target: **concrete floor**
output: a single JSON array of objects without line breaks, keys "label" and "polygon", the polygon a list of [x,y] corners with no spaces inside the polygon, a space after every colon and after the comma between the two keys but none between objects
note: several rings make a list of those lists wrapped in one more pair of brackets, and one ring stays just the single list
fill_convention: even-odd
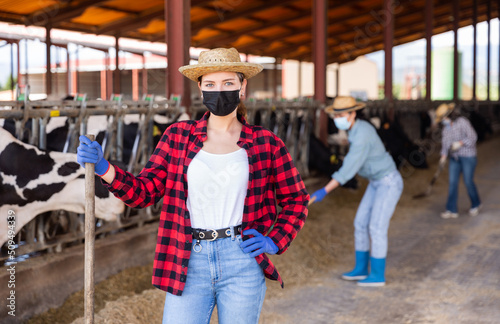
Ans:
[{"label": "concrete floor", "polygon": [[[443,174],[435,185],[431,197],[411,202],[411,193],[417,193],[426,187],[408,188],[412,181],[405,181],[405,193],[391,223],[389,234],[389,251],[387,259],[387,286],[380,288],[358,287],[355,283],[341,280],[339,275],[353,265],[352,257],[346,259],[348,263],[336,263],[322,276],[310,278],[309,284],[293,288],[281,297],[267,300],[263,309],[261,323],[448,323],[500,323],[500,137],[479,144],[478,153],[479,162],[475,178],[484,207],[478,217],[471,217],[467,214],[469,202],[464,186],[460,186],[459,219],[440,219],[439,214],[443,210],[447,195],[447,173]],[[429,171],[420,171],[423,179],[430,179],[433,173]],[[331,209],[323,212],[331,214]]]}]

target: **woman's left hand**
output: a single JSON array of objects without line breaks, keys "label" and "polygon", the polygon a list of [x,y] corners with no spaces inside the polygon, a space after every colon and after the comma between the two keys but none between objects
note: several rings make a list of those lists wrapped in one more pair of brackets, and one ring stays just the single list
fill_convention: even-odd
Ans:
[{"label": "woman's left hand", "polygon": [[243,242],[239,245],[245,253],[249,253],[251,257],[255,257],[264,253],[272,254],[276,254],[279,250],[277,246],[270,237],[264,236],[255,229],[251,229],[243,232],[244,235],[251,235],[255,236]]}]

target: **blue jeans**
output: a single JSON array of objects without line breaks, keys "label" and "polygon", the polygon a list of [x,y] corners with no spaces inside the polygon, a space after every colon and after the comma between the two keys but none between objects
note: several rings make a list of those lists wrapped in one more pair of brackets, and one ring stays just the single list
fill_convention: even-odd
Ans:
[{"label": "blue jeans", "polygon": [[388,240],[387,235],[390,221],[403,190],[403,181],[399,172],[395,169],[393,172],[379,180],[373,180],[369,182],[365,193],[358,208],[354,222],[355,232],[355,247],[356,251],[369,251],[371,242],[371,256],[375,258],[385,258],[387,254],[388,244]]},{"label": "blue jeans", "polygon": [[213,241],[202,240],[198,246],[193,243],[189,264],[185,288],[181,296],[177,296],[169,293],[166,294],[163,318],[163,324],[194,324],[209,323],[215,305],[217,305],[219,323],[231,323],[254,324],[258,323],[266,291],[266,286],[264,273],[254,258],[240,249],[241,235],[237,235],[233,238],[230,237]]},{"label": "blue jeans", "polygon": [[465,184],[471,203],[471,208],[477,208],[480,204],[480,199],[475,185],[473,180],[474,176],[475,168],[477,164],[477,157],[460,157],[459,155],[458,159],[452,158],[449,159],[449,189],[448,198],[446,206],[446,209],[454,213],[458,213],[458,189],[460,174],[463,173],[463,177]]}]

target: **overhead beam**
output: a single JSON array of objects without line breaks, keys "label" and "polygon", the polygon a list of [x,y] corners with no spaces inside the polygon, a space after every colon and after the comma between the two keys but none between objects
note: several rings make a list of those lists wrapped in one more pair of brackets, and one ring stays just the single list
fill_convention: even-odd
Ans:
[{"label": "overhead beam", "polygon": [[26,25],[45,26],[50,22],[54,28],[60,22],[66,21],[78,16],[79,16],[89,7],[97,6],[100,3],[107,1],[108,0],[86,0],[78,2],[75,6],[73,2],[67,2],[66,6],[59,2],[49,7],[39,10],[25,18],[24,23]]},{"label": "overhead beam", "polygon": [[428,103],[430,103],[431,97],[431,77],[432,47],[431,40],[432,36],[434,15],[434,0],[425,0],[425,27],[426,49],[426,96],[425,98]]},{"label": "overhead beam", "polygon": [[[343,44],[349,48],[340,49],[339,46],[329,46],[333,50],[329,50],[328,55],[329,58],[336,58],[327,60],[329,63],[340,62],[347,62],[352,60],[359,56],[383,49],[382,44],[383,36],[379,35],[361,48],[356,48],[350,49],[355,46],[347,43]],[[400,45],[404,43],[398,41],[398,39],[409,37],[412,35],[418,35],[412,41],[425,37],[424,29],[425,27],[424,21],[420,20],[418,21],[409,21],[404,25],[400,23],[396,25],[395,32],[395,44]],[[435,16],[433,34],[440,33],[450,30],[450,22],[448,19],[449,13],[443,13],[443,14]],[[311,56],[311,51],[296,56],[290,55],[284,55],[279,57],[291,59],[310,60]],[[293,48],[292,47],[282,49],[282,53],[294,53]],[[295,44],[295,49],[306,44],[305,42],[300,44]],[[463,27],[467,24],[462,21],[459,27]],[[346,50],[350,50],[349,55],[343,55]],[[273,53],[279,56],[280,53]],[[412,28],[403,28],[408,26]]]},{"label": "overhead beam", "polygon": [[258,2],[247,1],[239,2],[240,3],[251,3],[251,6],[237,9],[238,5],[232,12],[223,12],[221,7],[220,10],[213,8],[217,15],[192,23],[191,25],[192,33],[196,34],[199,30],[208,26],[223,22],[227,22],[228,21],[236,18],[247,17],[257,12],[268,10],[271,8],[285,5],[292,2],[296,2],[298,0],[275,0],[266,2],[264,6]]},{"label": "overhead beam", "polygon": [[[284,17],[276,20],[268,21],[267,22],[239,30],[236,32],[231,31],[223,35],[219,35],[212,37],[193,43],[194,46],[205,47],[209,47],[213,44],[227,44],[235,41],[242,36],[267,28],[278,26],[289,28],[288,26],[283,26],[289,23],[303,18],[307,18],[311,16],[311,10],[300,10],[298,14],[292,17]],[[364,13],[358,13],[355,15],[351,15],[334,20],[337,25],[338,24],[348,20],[356,18],[363,14],[369,13],[374,7],[366,8]],[[341,5],[337,3],[329,7],[328,13],[332,12],[341,7],[350,6],[361,1],[361,0],[348,1],[348,5],[345,4]],[[295,28],[290,31],[289,35],[295,35],[296,30]],[[283,36],[272,36],[276,38]],[[252,19],[251,17],[247,19]]]},{"label": "overhead beam", "polygon": [[395,18],[393,10],[394,6],[393,0],[384,0],[384,10],[385,14],[384,21],[384,66],[384,98],[388,101],[389,105],[389,118],[392,122],[394,120],[393,109],[394,109],[393,102],[393,57],[392,53],[394,42],[394,28],[395,24],[394,22]]},{"label": "overhead beam", "polygon": [[[379,43],[381,44],[383,40],[383,33],[371,38],[367,38],[367,42],[362,47],[354,45],[352,41],[358,32],[354,30],[346,34],[333,33],[328,35],[329,39],[335,39],[337,46],[329,51],[329,58],[332,57],[342,61],[350,61],[357,57],[355,53],[364,48],[369,48],[373,45]],[[409,20],[401,21],[401,15],[396,17],[395,36],[396,44],[399,39],[415,33],[420,33],[424,37],[423,31],[425,27],[424,22],[418,15]],[[282,53],[294,53],[294,49],[308,44],[307,40],[302,42],[293,44],[293,46],[277,49],[266,53],[270,56],[276,55],[280,57],[290,58],[289,54],[281,57]],[[447,30],[451,30],[451,23],[449,19],[450,14],[449,9],[444,11],[440,14],[435,16],[435,24],[437,27],[448,26]],[[465,17],[471,7],[462,7],[462,12]],[[466,25],[465,21],[460,21],[461,28]],[[301,54],[300,59],[305,59],[306,52]],[[329,59],[330,64],[338,61]],[[480,10],[486,12],[486,5]],[[403,17],[411,17],[410,12]],[[433,28],[433,35],[436,31],[436,28]],[[347,55],[347,60],[342,57]],[[346,42],[345,39],[351,40]],[[310,58],[310,50],[308,53]],[[329,47],[332,48],[331,44]]]},{"label": "overhead beam", "polygon": [[137,29],[141,27],[145,26],[153,19],[164,17],[164,6],[159,6],[149,10],[142,12],[138,14],[133,17],[128,17],[101,27],[97,30],[96,34],[105,34],[111,32],[115,32],[119,30],[122,33],[131,30]]}]

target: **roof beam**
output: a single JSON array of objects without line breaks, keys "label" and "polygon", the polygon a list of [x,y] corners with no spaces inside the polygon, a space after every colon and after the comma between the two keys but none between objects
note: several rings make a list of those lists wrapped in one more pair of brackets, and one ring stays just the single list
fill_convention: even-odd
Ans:
[{"label": "roof beam", "polygon": [[[306,11],[302,13],[292,17],[286,17],[282,19],[275,21],[269,21],[264,23],[257,26],[252,26],[248,28],[242,30],[236,33],[231,32],[227,32],[223,35],[221,35],[205,39],[203,41],[193,42],[193,46],[198,46],[202,47],[214,44],[218,44],[231,43],[235,41],[240,37],[244,35],[247,35],[253,32],[267,28],[273,27],[278,25],[283,27],[283,26],[292,21],[303,18],[309,17],[311,13],[310,11]],[[296,28],[292,30],[289,34],[293,32],[297,32]],[[282,37],[281,36],[272,36],[275,37]],[[290,27],[284,27],[290,29]]]},{"label": "roof beam", "polygon": [[[373,52],[375,47],[378,50],[384,49],[381,42],[382,37],[378,37],[372,40],[362,48],[352,50],[346,57],[345,49],[339,50],[337,47],[329,52],[329,57],[334,57],[328,61],[330,62],[335,62],[339,61],[344,62],[349,61],[361,55]],[[424,37],[424,29],[425,25],[423,21],[414,24],[410,22],[411,28],[399,28],[395,29],[395,45],[400,45],[415,40],[419,39]],[[449,12],[435,17],[434,21],[433,36],[437,33],[451,30],[450,22],[448,18]],[[468,18],[460,20],[460,27],[466,27]],[[405,41],[401,41],[401,39],[405,39]],[[462,8],[463,11],[466,8]],[[415,37],[411,36],[415,35]]]},{"label": "roof beam", "polygon": [[[424,31],[423,21],[417,17],[409,21],[398,22],[405,25],[398,25],[395,29],[395,42],[399,38],[406,37],[413,33],[417,33],[420,31]],[[283,55],[282,58],[300,58],[302,59],[311,55],[310,50],[306,53],[302,52],[298,56],[293,56],[294,50],[300,47],[309,45],[307,41],[305,41],[271,51],[267,51],[265,55],[272,56],[278,56]],[[340,44],[343,44],[349,48],[355,47],[352,41],[348,42],[337,40],[337,46],[332,50],[328,52],[329,63],[336,62],[340,59],[339,55],[345,55],[346,48],[340,49]],[[375,37],[371,37],[368,43],[361,48],[352,50],[350,56],[351,60],[360,55],[356,54],[366,48],[370,48],[376,44],[380,45],[380,48],[382,48],[383,33]],[[442,10],[441,15],[435,15],[434,22],[435,20],[435,30],[440,27],[451,24],[448,18],[449,14],[448,10]],[[344,36],[343,39],[347,38],[353,40],[356,36],[356,31],[353,31],[347,34],[343,33],[329,34],[328,39]],[[462,13],[462,17],[467,17],[467,10],[472,8],[469,6],[465,6],[461,8]],[[406,12],[408,13],[398,15],[396,18],[412,16],[413,12]],[[461,27],[466,25],[466,19],[462,19],[460,23]],[[480,13],[486,9],[485,5],[477,9]],[[410,25],[413,25],[412,29],[404,28]],[[450,4],[442,4],[441,7],[449,5]],[[342,59],[342,61],[349,61],[349,59]],[[367,52],[363,54],[370,53],[371,52]]]},{"label": "roof beam", "polygon": [[[254,26],[240,30],[235,33],[231,32],[205,39],[203,41],[193,42],[193,46],[205,47],[215,45],[213,44],[218,44],[222,45],[234,42],[240,37],[259,30],[276,26],[278,25],[290,29],[290,27],[285,27],[286,24],[299,19],[306,18],[311,16],[311,10],[303,10],[293,17],[284,17],[281,19],[270,21]],[[328,11],[330,12],[344,6],[352,6],[363,0],[357,0],[355,1],[350,1],[346,4],[341,5],[337,3],[334,5],[330,5]],[[341,22],[358,17],[359,13],[354,16],[347,16],[343,17],[339,20],[336,20],[336,23]],[[288,35],[272,36],[275,37],[285,37],[293,35],[298,32],[297,29],[291,29]],[[366,13],[369,13],[374,7],[370,7]]]},{"label": "roof beam", "polygon": [[[261,11],[268,10],[271,8],[285,5],[292,2],[296,2],[299,0],[274,0],[266,2],[264,5],[258,3],[253,5],[254,6],[238,9],[236,9],[230,12],[226,13],[221,12],[216,8],[212,9],[217,13],[214,16],[192,23],[191,27],[192,31],[192,34],[196,34],[200,29],[209,27],[212,25],[238,18],[245,17]],[[244,3],[256,3],[253,1],[248,1]]]},{"label": "roof beam", "polygon": [[53,27],[60,22],[62,22],[73,18],[79,16],[89,7],[97,6],[100,3],[108,0],[83,0],[85,1],[80,1],[75,4],[73,4],[77,1],[66,2],[68,3],[64,5],[57,3],[54,5],[35,12],[24,19],[24,24],[26,25],[45,26],[50,23]]},{"label": "roof beam", "polygon": [[17,14],[10,12],[0,11],[0,21],[5,22],[20,24],[24,24],[24,20],[26,18],[22,15]]},{"label": "roof beam", "polygon": [[108,24],[97,29],[97,34],[105,34],[110,32],[119,31],[122,33],[130,30],[134,30],[142,27],[148,24],[152,20],[160,17],[164,17],[164,5],[145,11],[131,17],[127,17],[118,21]]}]

